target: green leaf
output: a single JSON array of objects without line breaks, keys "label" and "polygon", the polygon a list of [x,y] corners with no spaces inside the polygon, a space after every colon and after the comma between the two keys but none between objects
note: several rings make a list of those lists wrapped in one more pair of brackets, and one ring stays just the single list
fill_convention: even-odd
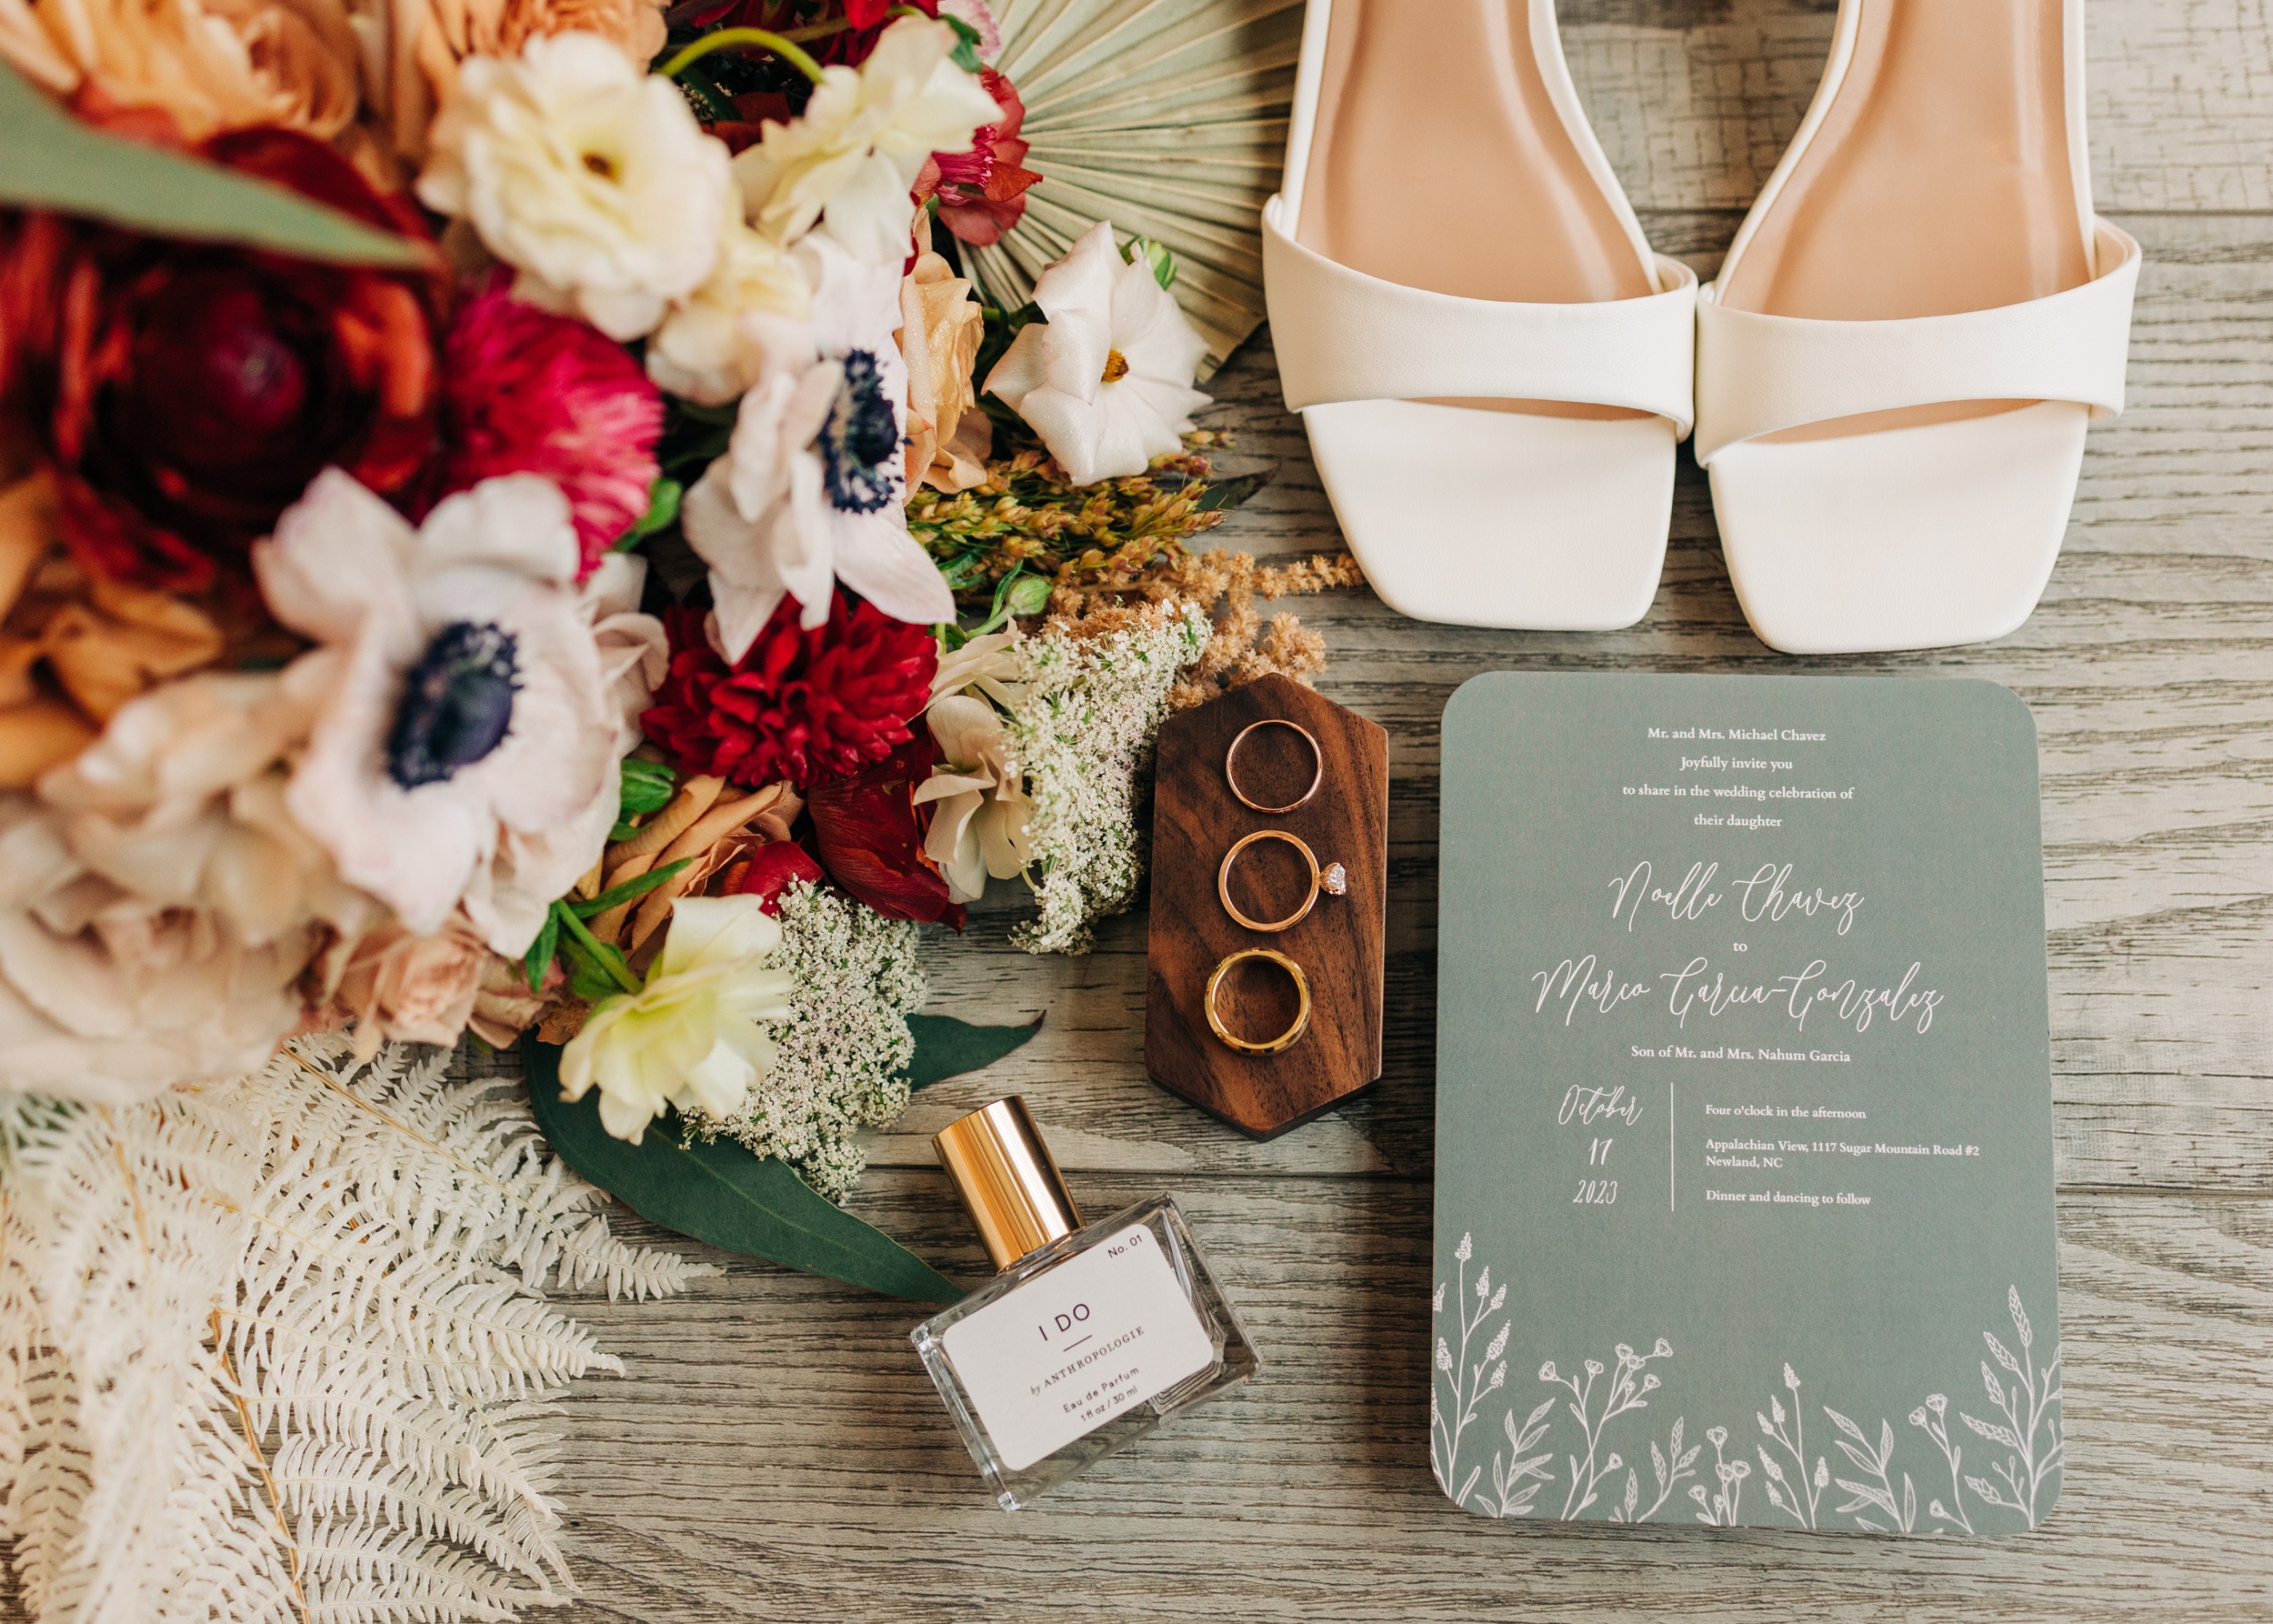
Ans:
[{"label": "green leaf", "polygon": [[375,228],[285,188],[194,158],[107,135],[78,121],[7,65],[0,65],[0,203],[88,217],[160,236],[237,244],[331,263],[423,269],[436,263],[427,245]]},{"label": "green leaf", "polygon": [[666,476],[659,476],[651,483],[648,509],[613,545],[613,550],[623,551],[635,547],[650,536],[674,524],[677,518],[684,488],[680,482]]},{"label": "green leaf", "polygon": [[907,1017],[907,1024],[916,1042],[914,1057],[904,1073],[912,1089],[920,1089],[934,1083],[983,1068],[1023,1046],[1041,1029],[1044,1017],[1037,1017],[1031,1024],[1000,1027],[973,1025],[950,1017],[917,1015]]},{"label": "green leaf", "polygon": [[1166,246],[1147,237],[1138,236],[1130,239],[1124,250],[1124,259],[1132,265],[1141,257],[1147,263],[1159,286],[1165,290],[1171,288],[1177,278],[1177,267],[1173,254]]},{"label": "green leaf", "polygon": [[1212,482],[1194,505],[1198,512],[1217,512],[1235,508],[1248,500],[1269,482],[1268,472],[1242,475]]},{"label": "green leaf", "polygon": [[738,120],[741,116],[732,95],[719,81],[715,72],[718,58],[698,59],[686,65],[674,79],[691,105],[699,121],[706,125]]},{"label": "green leaf", "polygon": [[573,1104],[562,1098],[559,1081],[560,1048],[533,1042],[527,1045],[526,1079],[534,1114],[553,1147],[575,1171],[654,1223],[708,1244],[917,1302],[950,1302],[965,1291],[872,1226],[819,1197],[778,1159],[761,1158],[731,1139],[708,1143],[682,1139],[683,1126],[675,1112],[648,1128],[637,1147],[608,1135],[599,1120],[596,1093]]},{"label": "green leaf", "polygon": [[1003,606],[1012,617],[1030,617],[1040,614],[1047,606],[1052,590],[1052,584],[1046,577],[1026,574],[1018,577],[1003,598]]},{"label": "green leaf", "polygon": [[619,810],[626,815],[654,813],[667,805],[676,792],[677,774],[664,764],[630,757],[622,762],[619,793]]},{"label": "green leaf", "polygon": [[588,920],[646,894],[662,885],[694,861],[690,857],[643,874],[603,891],[590,900],[569,903],[570,910],[579,918]]},{"label": "green leaf", "polygon": [[548,907],[544,924],[526,957],[525,965],[527,984],[532,992],[538,990],[558,948],[559,922],[557,917]]},{"label": "green leaf", "polygon": [[943,12],[939,20],[946,22],[956,35],[956,44],[948,59],[967,73],[977,74],[982,66],[980,51],[983,36],[979,30],[957,15]]}]

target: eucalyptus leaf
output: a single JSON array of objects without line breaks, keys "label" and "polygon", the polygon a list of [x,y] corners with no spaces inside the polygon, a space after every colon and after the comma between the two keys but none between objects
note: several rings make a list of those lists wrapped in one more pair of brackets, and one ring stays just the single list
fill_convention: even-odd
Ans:
[{"label": "eucalyptus leaf", "polygon": [[77,120],[0,60],[0,204],[98,219],[154,236],[241,245],[329,263],[424,268],[436,263],[427,245],[374,227],[283,187],[180,154],[112,136]]},{"label": "eucalyptus leaf", "polygon": [[907,1017],[907,1025],[916,1040],[915,1056],[903,1074],[916,1090],[946,1078],[979,1070],[1023,1046],[1040,1031],[1044,1018],[1039,1016],[1030,1024],[999,1027],[973,1025],[950,1017],[918,1015]]},{"label": "eucalyptus leaf", "polygon": [[706,1143],[683,1138],[684,1126],[675,1112],[649,1127],[636,1147],[608,1134],[599,1120],[596,1093],[572,1104],[562,1096],[559,1080],[560,1048],[531,1041],[527,1046],[526,1079],[534,1114],[553,1147],[573,1169],[655,1224],[714,1246],[918,1302],[950,1302],[965,1294],[960,1288],[877,1229],[816,1194],[777,1158],[760,1158],[731,1139]]}]

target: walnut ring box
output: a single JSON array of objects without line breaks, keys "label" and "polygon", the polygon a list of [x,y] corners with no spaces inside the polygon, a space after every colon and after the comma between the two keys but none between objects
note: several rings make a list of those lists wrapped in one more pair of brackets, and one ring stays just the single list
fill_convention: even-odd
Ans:
[{"label": "walnut ring box", "polygon": [[1377,1080],[1382,1068],[1388,770],[1386,730],[1292,680],[1274,674],[1167,720],[1158,734],[1153,833],[1145,1059],[1158,1084],[1257,1139],[1269,1139],[1348,1099]]}]

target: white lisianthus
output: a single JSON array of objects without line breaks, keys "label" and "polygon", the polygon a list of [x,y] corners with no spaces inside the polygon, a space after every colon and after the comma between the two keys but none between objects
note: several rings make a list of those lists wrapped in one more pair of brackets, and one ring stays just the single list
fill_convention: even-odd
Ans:
[{"label": "white lisianthus", "polygon": [[933,701],[974,689],[1013,715],[1024,705],[1028,691],[1022,637],[1015,624],[1001,631],[973,637],[956,649],[940,652],[931,692]]},{"label": "white lisianthus", "polygon": [[1181,435],[1194,427],[1189,416],[1209,398],[1191,386],[1207,346],[1143,257],[1124,265],[1108,224],[1099,222],[1037,280],[1034,297],[1048,319],[1023,327],[983,386],[1020,414],[1077,486],[1142,474],[1154,457],[1177,451]]},{"label": "white lisianthus", "polygon": [[704,285],[674,304],[646,346],[648,376],[660,388],[699,405],[720,405],[739,397],[768,373],[810,355],[812,342],[804,326],[811,313],[811,294],[791,255],[744,223],[739,196],[730,197],[716,267]]},{"label": "white lisianthus", "polygon": [[742,1109],[775,1062],[775,1045],[766,1025],[789,1017],[793,987],[790,972],[773,962],[782,941],[782,924],[766,914],[757,896],[739,895],[724,897],[681,897],[674,904],[668,937],[640,992],[602,1001],[560,1057],[563,1096],[575,1102],[596,1085],[602,1122],[610,1134],[637,1145],[646,1126],[671,1106],[726,1118]]},{"label": "white lisianthus", "polygon": [[617,46],[592,34],[566,33],[530,39],[518,57],[470,56],[461,66],[458,86],[436,120],[417,195],[429,207],[468,221],[489,251],[521,272],[516,292],[536,303],[578,315],[612,338],[626,342],[653,331],[672,303],[704,286],[716,268],[734,184],[726,145],[704,132],[673,82],[634,66]]},{"label": "white lisianthus", "polygon": [[743,396],[727,449],[686,492],[681,516],[687,542],[708,567],[722,654],[738,662],[786,595],[797,599],[807,629],[826,623],[838,579],[892,617],[928,626],[954,619],[953,593],[906,524],[904,456],[907,370],[893,336],[898,323],[899,264],[868,265],[817,234],[800,243],[794,254],[814,292],[809,349],[796,365],[772,371]]},{"label": "white lisianthus", "polygon": [[864,262],[899,266],[908,252],[914,212],[909,192],[929,155],[969,151],[976,130],[999,119],[1002,111],[976,77],[950,61],[956,35],[946,24],[907,16],[885,28],[871,55],[857,70],[839,65],[825,68],[802,116],[787,124],[767,121],[761,141],[734,160],[749,219],[777,244],[791,245],[819,224],[828,236]]}]

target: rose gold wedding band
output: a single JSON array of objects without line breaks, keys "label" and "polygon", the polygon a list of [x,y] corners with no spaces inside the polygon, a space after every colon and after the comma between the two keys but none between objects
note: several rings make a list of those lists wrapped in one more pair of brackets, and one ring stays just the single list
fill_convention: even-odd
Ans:
[{"label": "rose gold wedding band", "polygon": [[[1226,754],[1224,768],[1227,784],[1235,797],[1249,808],[1267,814],[1279,814],[1294,810],[1307,802],[1317,791],[1323,777],[1323,756],[1318,741],[1307,729],[1290,720],[1272,717],[1251,724],[1236,736]],[[1236,778],[1235,761],[1241,746],[1250,735],[1262,727],[1285,727],[1300,736],[1309,747],[1314,758],[1314,772],[1308,786],[1300,797],[1284,805],[1266,805],[1252,798],[1240,787]]]},{"label": "rose gold wedding band", "polygon": [[[1223,958],[1210,976],[1204,995],[1205,1012],[1211,1029],[1224,1044],[1241,1053],[1258,1055],[1275,1054],[1289,1048],[1304,1035],[1312,1011],[1312,996],[1300,966],[1283,954],[1268,948],[1247,948]],[[1275,964],[1291,976],[1298,994],[1299,1007],[1292,1025],[1277,1037],[1260,1042],[1242,1038],[1230,1032],[1216,1004],[1219,988],[1232,967],[1247,959],[1258,959]]]},{"label": "rose gold wedding band", "polygon": [[[1347,892],[1347,872],[1337,861],[1322,867],[1308,845],[1289,832],[1268,828],[1251,833],[1236,843],[1224,857],[1218,873],[1218,896],[1225,911],[1240,926],[1257,932],[1273,933],[1287,930],[1307,916],[1321,892],[1339,897]],[[1310,867],[1310,889],[1299,907],[1288,917],[1272,922],[1257,921],[1243,914],[1231,899],[1227,879],[1238,854],[1255,842],[1276,839],[1294,846]]]}]

